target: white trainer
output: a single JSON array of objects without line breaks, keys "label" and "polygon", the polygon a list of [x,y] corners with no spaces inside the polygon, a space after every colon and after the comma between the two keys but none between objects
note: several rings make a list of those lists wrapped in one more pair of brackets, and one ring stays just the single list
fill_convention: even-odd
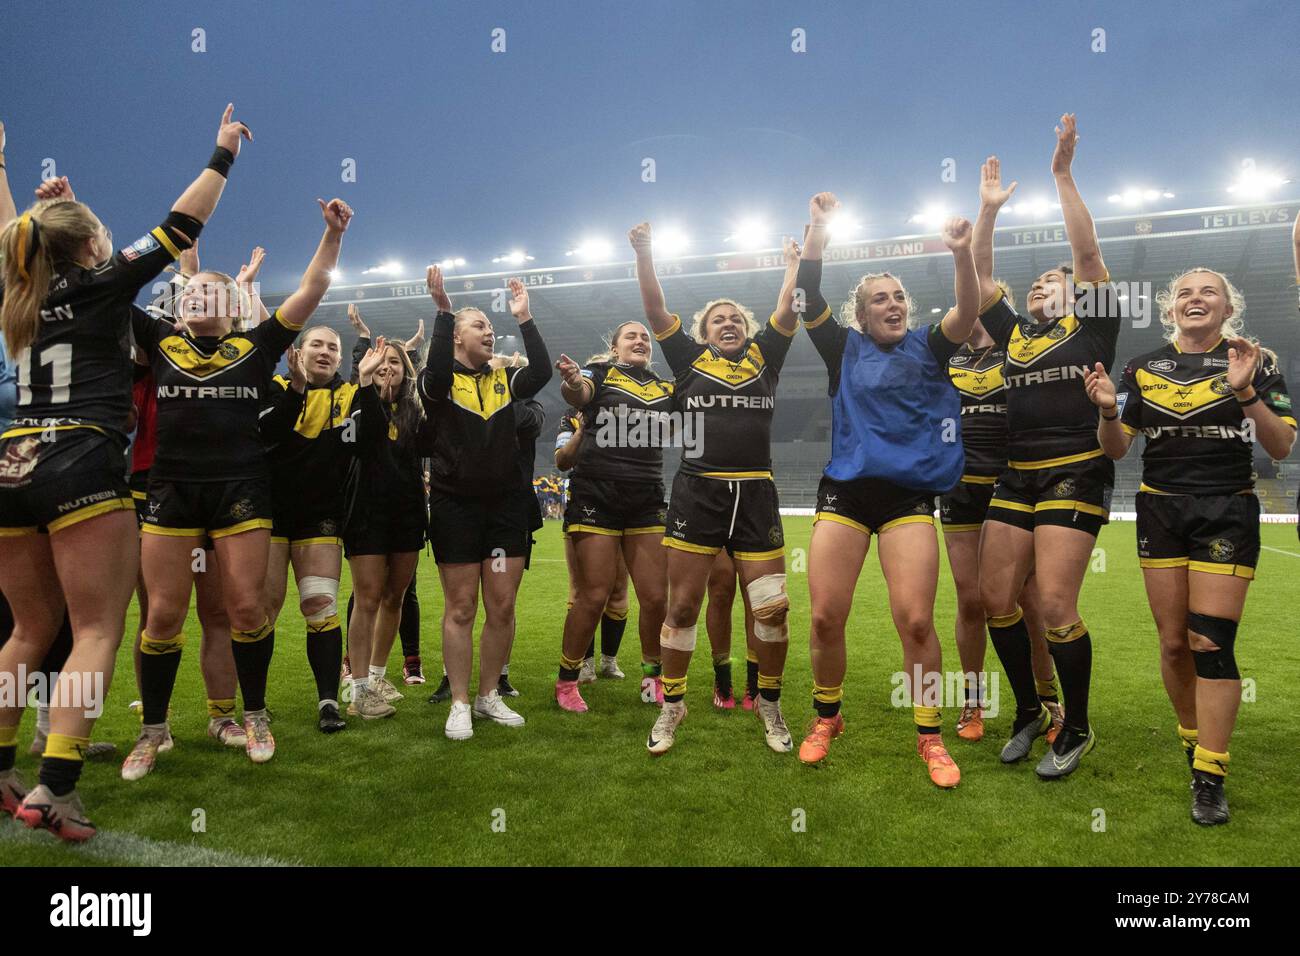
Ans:
[{"label": "white trainer", "polygon": [[525,725],[525,718],[506,705],[495,688],[486,696],[477,696],[473,708],[473,716],[482,719],[487,719],[504,726],[518,727]]},{"label": "white trainer", "polygon": [[620,670],[616,657],[601,654],[598,672],[599,677],[605,679],[615,679],[620,680],[624,679],[626,675]]},{"label": "white trainer", "polygon": [[769,747],[776,752],[783,753],[791,751],[792,747],[792,739],[781,712],[779,701],[769,701],[760,696],[758,700],[758,713],[763,722],[764,726],[766,741]]},{"label": "white trainer", "polygon": [[371,676],[370,681],[370,691],[377,693],[385,702],[390,703],[404,699],[404,694],[384,676]]},{"label": "white trainer", "polygon": [[676,731],[687,712],[685,701],[669,702],[665,701],[658,717],[647,739],[647,748],[650,753],[657,755],[664,753],[674,745]]},{"label": "white trainer", "polygon": [[584,658],[579,672],[578,685],[593,683],[597,680],[597,673],[594,658]]},{"label": "white trainer", "polygon": [[448,738],[454,740],[464,740],[473,737],[471,709],[468,703],[453,701],[450,710],[445,726],[445,733]]}]

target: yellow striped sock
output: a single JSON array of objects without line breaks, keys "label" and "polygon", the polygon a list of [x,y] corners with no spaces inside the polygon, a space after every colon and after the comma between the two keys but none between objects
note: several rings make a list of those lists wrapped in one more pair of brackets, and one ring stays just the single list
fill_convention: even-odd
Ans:
[{"label": "yellow striped sock", "polygon": [[207,699],[208,712],[210,719],[216,719],[233,717],[236,702],[234,697],[223,699]]},{"label": "yellow striped sock", "polygon": [[815,701],[821,703],[836,703],[842,701],[843,691],[842,684],[831,687],[826,687],[814,683],[814,692],[813,696]]},{"label": "yellow striped sock", "polygon": [[233,640],[240,643],[255,643],[264,640],[273,630],[273,625],[269,618],[258,627],[247,631],[234,628],[229,629]]},{"label": "yellow striped sock", "polygon": [[1188,729],[1179,724],[1177,727],[1177,733],[1183,748],[1185,752],[1191,752],[1195,750],[1198,744],[1198,731],[1196,728]]},{"label": "yellow striped sock", "polygon": [[0,748],[15,747],[17,744],[19,729],[18,724],[11,727],[0,727]]},{"label": "yellow striped sock", "polygon": [[145,631],[141,633],[141,653],[148,655],[160,655],[181,653],[186,638],[182,632],[169,638],[154,638]]},{"label": "yellow striped sock", "polygon": [[1194,753],[1193,769],[1222,777],[1226,776],[1230,757],[1228,753],[1218,753],[1208,750],[1197,743]]},{"label": "yellow striped sock", "polygon": [[665,698],[684,696],[687,690],[687,677],[671,678],[663,675],[662,680],[663,690]]},{"label": "yellow striped sock", "polygon": [[48,737],[46,747],[42,758],[54,758],[81,762],[84,761],[84,753],[90,742],[89,737],[82,737],[66,735],[57,733],[50,733]]},{"label": "yellow striped sock", "polygon": [[753,649],[747,648],[746,655],[746,661],[750,663],[758,663],[758,658],[756,653]]},{"label": "yellow striped sock", "polygon": [[758,686],[760,690],[781,690],[783,686],[783,675],[765,675],[760,671],[758,678]]},{"label": "yellow striped sock", "polygon": [[307,621],[307,631],[309,635],[322,633],[342,626],[338,614],[333,614],[317,622]]},{"label": "yellow striped sock", "polygon": [[561,667],[568,670],[580,670],[582,665],[582,658],[572,659],[566,657],[562,652],[561,661]]},{"label": "yellow striped sock", "polygon": [[935,707],[914,705],[914,722],[918,728],[939,728],[941,724],[941,708]]}]

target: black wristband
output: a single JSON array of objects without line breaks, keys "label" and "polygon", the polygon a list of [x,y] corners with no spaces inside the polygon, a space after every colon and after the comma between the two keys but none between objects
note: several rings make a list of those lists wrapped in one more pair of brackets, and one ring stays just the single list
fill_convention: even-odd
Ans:
[{"label": "black wristband", "polygon": [[228,178],[228,173],[235,159],[234,154],[229,150],[221,146],[217,146],[208,164],[207,168],[216,172],[224,178]]},{"label": "black wristband", "polygon": [[1120,416],[1118,412],[1112,416],[1106,415],[1103,410],[1100,415],[1104,419],[1108,421],[1113,421],[1118,420]]},{"label": "black wristband", "polygon": [[1254,404],[1260,400],[1260,396],[1257,391],[1249,400],[1245,401],[1238,400],[1238,405],[1243,408]]}]

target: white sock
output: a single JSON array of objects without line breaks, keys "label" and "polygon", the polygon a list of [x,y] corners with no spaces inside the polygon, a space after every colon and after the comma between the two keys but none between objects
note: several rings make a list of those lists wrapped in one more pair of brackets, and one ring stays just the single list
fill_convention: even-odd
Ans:
[{"label": "white sock", "polygon": [[380,666],[370,665],[368,671],[369,679],[381,679],[385,677],[386,673],[386,666]]},{"label": "white sock", "polygon": [[50,729],[50,711],[48,706],[44,705],[38,705],[37,709],[36,728],[38,734],[44,736],[48,736]]},{"label": "white sock", "polygon": [[503,667],[501,673],[502,677],[508,676],[509,668],[509,663],[507,662]]},{"label": "white sock", "polygon": [[338,709],[338,702],[332,699],[320,700],[318,706],[318,711],[328,705],[332,706]]},{"label": "white sock", "polygon": [[369,678],[354,678],[352,682],[354,698],[358,695],[367,692],[369,688]]}]

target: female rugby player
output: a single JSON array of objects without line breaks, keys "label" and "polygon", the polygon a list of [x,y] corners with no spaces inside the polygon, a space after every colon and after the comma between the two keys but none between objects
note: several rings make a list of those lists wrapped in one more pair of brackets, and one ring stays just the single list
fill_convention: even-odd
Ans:
[{"label": "female rugby player", "polygon": [[948,375],[948,362],[970,335],[979,311],[979,285],[971,249],[971,223],[957,217],[946,222],[941,237],[954,256],[956,307],[938,324],[909,330],[913,304],[902,284],[890,274],[867,275],[860,279],[844,309],[845,326],[831,321],[832,310],[820,292],[822,255],[828,222],[839,202],[828,192],[810,200],[811,223],[799,269],[798,286],[806,294],[806,328],[828,368],[832,406],[832,455],[820,484],[808,567],[812,620],[811,646],[816,716],[798,754],[802,762],[815,765],[827,757],[831,741],[845,730],[840,708],[846,663],[845,629],[857,582],[873,533],[879,536],[879,558],[887,586],[892,617],[902,643],[905,685],[912,700],[918,753],[937,787],[957,786],[961,773],[942,744],[939,690],[943,687],[940,646],[933,620],[939,559],[933,516],[934,497],[957,485],[965,462],[957,426],[962,405]]},{"label": "female rugby player", "polygon": [[28,794],[13,769],[20,706],[0,706],[0,791],[5,809],[30,827],[45,827],[64,840],[83,841],[95,834],[75,790],[93,722],[82,693],[101,677],[107,694],[138,569],[138,534],[123,464],[131,396],[132,360],[123,346],[131,325],[131,304],[140,290],[195,240],[217,204],[247,128],[232,120],[233,104],[223,116],[212,161],[179,198],[162,224],[115,254],[108,231],[88,207],[70,198],[38,201],[0,233],[0,320],[7,351],[20,371],[17,417],[0,441],[0,581],[15,618],[14,633],[0,652],[0,674],[12,684],[20,668],[35,670],[53,640],[66,608],[72,623],[73,649],[61,673],[39,785]]},{"label": "female rugby player", "polygon": [[[550,359],[529,308],[528,290],[519,279],[509,280],[510,304],[529,362],[518,368],[492,368],[494,333],[491,321],[481,310],[466,307],[453,314],[439,267],[429,266],[426,282],[438,311],[427,362],[418,379],[418,390],[433,429],[430,475],[430,537],[444,592],[443,654],[453,697],[445,731],[450,739],[467,739],[473,735],[472,715],[507,726],[523,726],[524,718],[506,706],[497,687],[513,641],[516,598],[530,544],[535,508],[520,491],[521,486],[515,402],[536,395],[552,378]],[[472,709],[468,698],[473,655],[472,631],[481,589],[485,615],[481,637],[478,691]]]},{"label": "female rugby player", "polygon": [[564,710],[581,713],[588,709],[577,687],[584,655],[606,610],[616,582],[620,554],[625,562],[638,599],[643,673],[653,679],[660,659],[659,634],[663,624],[666,596],[666,560],[662,541],[664,529],[663,447],[670,439],[673,385],[652,371],[653,340],[647,327],[633,320],[614,328],[606,361],[589,362],[583,369],[565,355],[556,363],[562,379],[561,394],[571,407],[579,410],[583,421],[563,527],[574,552],[574,601],[564,624],[560,670],[555,689],[556,700]]},{"label": "female rugby player", "polygon": [[246,333],[235,328],[252,311],[231,277],[207,270],[192,277],[177,303],[182,332],[165,322],[135,314],[134,331],[137,344],[149,356],[158,390],[157,449],[150,475],[147,516],[142,527],[141,560],[149,601],[147,624],[142,640],[143,731],[121,769],[124,780],[138,780],[152,771],[165,731],[165,720],[184,642],[183,627],[189,604],[194,555],[205,535],[213,539],[243,704],[247,754],[255,764],[271,760],[275,747],[264,697],[275,635],[265,596],[271,525],[270,477],[258,422],[279,357],[294,339],[326,293],[353,210],[337,198],[328,204],[318,200],[325,222],[324,236],[298,288],[268,319]]},{"label": "female rugby player", "polygon": [[1229,811],[1223,785],[1229,762],[1229,744],[1241,699],[1241,682],[1234,647],[1247,593],[1260,553],[1259,502],[1254,493],[1252,457],[1256,443],[1274,461],[1288,457],[1296,437],[1296,418],[1275,356],[1243,336],[1244,298],[1222,273],[1200,267],[1179,275],[1157,299],[1169,344],[1127,362],[1118,391],[1099,362],[1086,378],[1087,394],[1102,412],[1096,437],[1110,459],[1122,459],[1139,433],[1145,436],[1142,483],[1136,499],[1139,562],[1160,639],[1162,679],[1178,720],[1178,733],[1192,768],[1192,820],[1201,825],[1228,823]]},{"label": "female rugby player", "polygon": [[[755,614],[760,649],[759,708],[767,745],[778,753],[788,752],[793,746],[779,703],[788,642],[788,600],[784,567],[784,539],[775,485],[771,475],[770,438],[778,376],[799,322],[793,308],[793,268],[788,268],[776,311],[760,331],[749,310],[730,298],[708,302],[695,316],[691,336],[678,316],[669,312],[654,268],[651,226],[643,222],[629,231],[645,314],[675,376],[675,411],[683,416],[683,456],[674,482],[663,543],[668,547],[668,607],[661,635],[664,705],[647,739],[647,749],[656,756],[670,750],[686,710],[687,671],[696,640],[697,623],[715,554],[726,549],[735,560]],[[687,447],[686,428],[693,432]]]},{"label": "female rugby player", "polygon": [[[1035,770],[1042,779],[1060,778],[1072,773],[1096,742],[1088,720],[1092,649],[1089,632],[1078,611],[1078,597],[1099,529],[1107,522],[1115,468],[1099,446],[1096,435],[1097,411],[1083,389],[1083,377],[1099,360],[1106,369],[1113,363],[1120,318],[1119,297],[1108,278],[1093,223],[1071,173],[1077,135],[1074,115],[1062,116],[1051,164],[1074,264],[1046,271],[1033,282],[1027,297],[1028,318],[1022,318],[1001,298],[980,313],[984,328],[1007,353],[1004,369],[1009,432],[1009,463],[995,487],[981,538],[979,582],[991,640],[1015,695],[1016,709],[1011,738],[1001,752],[1002,762],[1013,763],[1028,756],[1035,738],[1049,732],[1053,717],[1041,700],[1032,665],[1031,642],[1018,600],[1031,570],[1035,573],[1043,621],[1064,696],[1064,726]],[[981,265],[981,289],[992,289],[992,254]]]},{"label": "female rugby player", "polygon": [[[391,716],[395,711],[390,701],[402,697],[384,676],[384,667],[398,631],[403,601],[415,571],[428,520],[421,457],[429,438],[428,425],[416,393],[416,375],[401,341],[391,344],[380,335],[358,364],[358,439],[355,448],[359,461],[359,471],[344,530],[344,542],[352,574],[355,601],[349,626],[349,652],[357,666],[352,678],[352,702],[347,711],[369,719]],[[364,661],[369,670],[359,670]]]}]

